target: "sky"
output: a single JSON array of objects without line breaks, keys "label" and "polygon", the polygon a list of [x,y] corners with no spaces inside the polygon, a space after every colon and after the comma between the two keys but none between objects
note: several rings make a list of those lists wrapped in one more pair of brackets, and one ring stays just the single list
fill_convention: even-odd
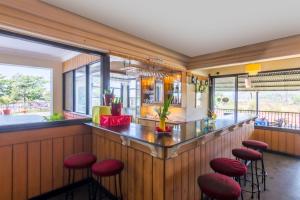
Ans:
[{"label": "sky", "polygon": [[51,87],[51,71],[53,70],[46,68],[42,68],[26,66],[13,65],[5,64],[1,64],[0,62],[0,74],[5,76],[6,78],[10,78],[15,75],[17,74],[28,75],[39,76],[44,78],[47,82],[45,85],[45,87],[48,91]]},{"label": "sky", "polygon": [[43,77],[47,80],[50,81],[51,75],[51,69],[43,68],[32,67],[26,66],[19,66],[15,65],[1,64],[0,62],[0,74],[4,75],[5,77],[10,78],[14,75],[18,74],[27,75],[39,76]]}]

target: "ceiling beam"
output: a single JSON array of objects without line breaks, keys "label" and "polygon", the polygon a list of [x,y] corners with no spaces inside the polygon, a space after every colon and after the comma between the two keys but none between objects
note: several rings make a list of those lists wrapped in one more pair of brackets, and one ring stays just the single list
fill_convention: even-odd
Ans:
[{"label": "ceiling beam", "polygon": [[244,63],[255,62],[268,59],[293,55],[300,54],[300,35],[295,35],[287,37],[273,40],[259,43],[245,46],[231,49],[217,52],[204,55],[198,56],[191,58],[188,64],[187,69],[191,70],[194,69],[208,68],[211,67],[224,66],[240,64]]}]

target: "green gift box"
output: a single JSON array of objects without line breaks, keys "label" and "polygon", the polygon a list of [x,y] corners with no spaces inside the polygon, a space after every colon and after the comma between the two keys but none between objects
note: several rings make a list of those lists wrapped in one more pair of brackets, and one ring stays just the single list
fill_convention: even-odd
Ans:
[{"label": "green gift box", "polygon": [[109,106],[94,106],[92,110],[92,119],[93,123],[100,124],[100,116],[103,115],[111,115],[111,107]]}]

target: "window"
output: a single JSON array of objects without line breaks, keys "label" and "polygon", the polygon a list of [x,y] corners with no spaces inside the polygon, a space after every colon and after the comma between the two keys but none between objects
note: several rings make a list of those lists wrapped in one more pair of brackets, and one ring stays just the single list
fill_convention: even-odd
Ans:
[{"label": "window", "polygon": [[[258,125],[277,126],[281,127],[296,128],[300,127],[300,69],[295,69],[296,70],[279,71],[259,73],[260,74],[254,76],[242,75],[237,75],[230,77],[215,77],[212,79],[213,83],[213,93],[211,101],[212,105],[211,106],[217,113],[219,117],[223,117],[226,115],[242,116],[246,114],[250,114],[259,116],[255,123]],[[237,79],[238,86],[236,88],[234,83]],[[238,95],[235,97],[234,93]]]},{"label": "window", "polygon": [[73,111],[73,71],[72,71],[64,74],[64,109],[68,111]]},{"label": "window", "polygon": [[90,104],[89,112],[90,116],[92,113],[92,109],[94,106],[98,106],[101,105],[101,98],[102,94],[101,83],[101,64],[100,62],[96,62],[96,63],[90,65],[89,68],[89,87],[90,101],[89,106]]},{"label": "window", "polygon": [[110,73],[110,85],[111,89],[113,89],[115,97],[120,97],[122,101],[123,105],[123,110],[121,111],[125,114],[128,114],[133,116],[133,118],[135,118],[139,104],[138,106],[138,98],[139,100],[137,89],[137,82],[136,78],[122,74],[114,73]]},{"label": "window", "polygon": [[52,69],[36,67],[26,66],[13,65],[9,64],[0,64],[0,125],[26,124],[27,123],[44,122],[46,117],[50,115],[53,111],[53,107],[52,74],[53,73]]},{"label": "window", "polygon": [[236,88],[235,84],[236,77],[225,77],[223,78],[215,78],[214,81],[214,92],[213,105],[214,105],[213,109],[218,112],[218,117],[221,118],[232,118],[234,117],[235,103],[235,88]]},{"label": "window", "polygon": [[86,83],[86,67],[81,67],[83,68],[76,69],[75,72],[75,111],[81,113],[86,113],[86,107],[87,107],[86,103],[87,98]]},{"label": "window", "polygon": [[102,62],[96,61],[97,62],[90,63],[85,66],[76,69],[68,72],[64,73],[63,77],[64,87],[64,110],[69,111],[81,113],[81,114],[92,115],[92,107],[101,105],[103,89],[102,88]]}]

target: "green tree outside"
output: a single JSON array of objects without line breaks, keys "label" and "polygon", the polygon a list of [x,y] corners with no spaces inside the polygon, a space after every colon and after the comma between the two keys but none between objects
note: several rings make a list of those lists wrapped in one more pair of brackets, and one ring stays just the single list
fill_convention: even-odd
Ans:
[{"label": "green tree outside", "polygon": [[50,99],[50,95],[49,91],[45,88],[45,84],[49,81],[46,81],[43,77],[26,75],[21,75],[19,74],[15,75],[10,79],[8,79],[4,76],[0,74],[0,97],[7,96],[9,96],[13,102],[22,102],[25,108],[26,103],[28,102],[32,102],[38,100],[42,100],[49,101]]}]

